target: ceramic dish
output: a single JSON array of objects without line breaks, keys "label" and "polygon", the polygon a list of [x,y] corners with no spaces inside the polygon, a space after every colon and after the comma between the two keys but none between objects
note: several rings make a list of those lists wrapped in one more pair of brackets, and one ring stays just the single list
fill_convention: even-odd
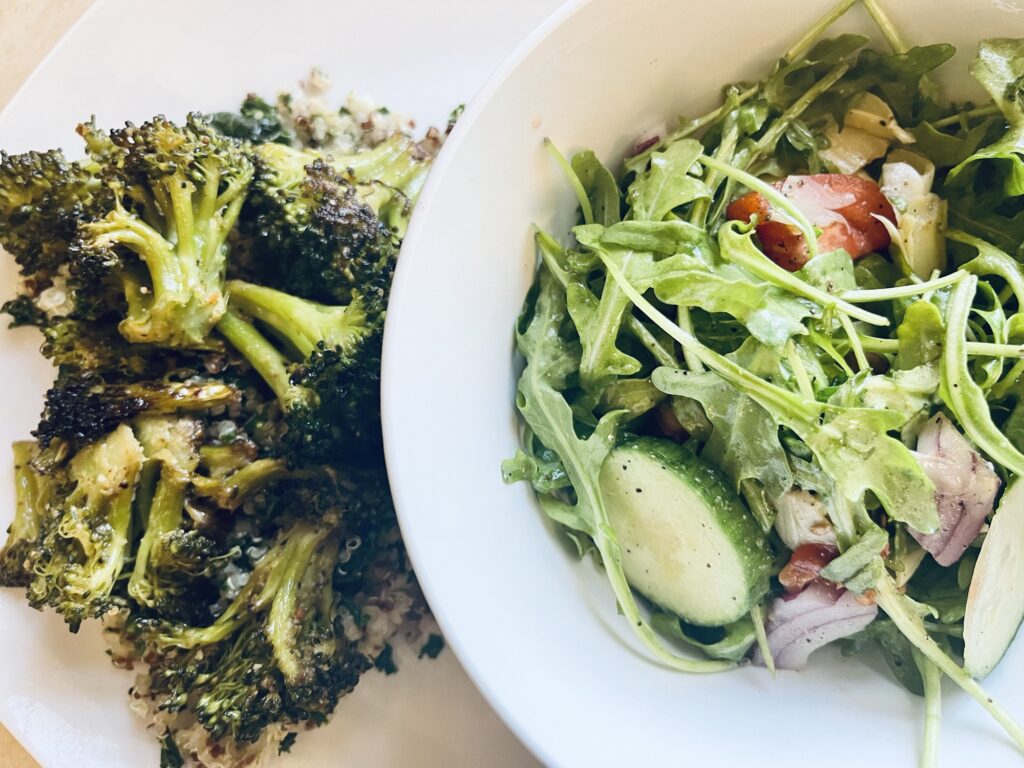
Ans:
[{"label": "ceramic dish", "polygon": [[[306,1],[284,5],[272,2],[220,3],[180,0],[172,5],[100,0],[40,67],[0,117],[0,147],[13,152],[63,145],[73,152],[81,145],[73,126],[93,114],[104,127],[161,113],[180,119],[187,110],[233,109],[248,90],[268,94],[293,86],[316,64],[333,75],[334,95],[340,102],[350,89],[414,115],[421,124],[444,124],[451,107],[469,98],[506,53],[558,4],[549,0],[526,0],[509,7],[458,0],[415,6],[396,0],[370,3]],[[59,617],[30,610],[17,590],[0,590],[0,720],[45,768],[155,768],[159,760],[156,741],[129,709],[126,692],[134,676],[112,669],[95,626],[85,626],[77,637],[70,635]],[[398,676],[368,675],[354,695],[344,700],[330,725],[299,740],[290,756],[279,763],[293,767],[338,765],[401,766],[523,766],[533,761],[481,699],[447,650],[435,663],[408,661]],[[0,355],[6,371],[0,389],[0,530],[12,519],[12,469],[7,446],[33,429],[52,373],[37,351],[39,340],[33,332],[0,332]],[[14,261],[0,260],[4,298],[14,293]]]},{"label": "ceramic dish", "polygon": [[[561,766],[603,766],[669,763],[776,766],[826,756],[830,766],[860,766],[881,754],[885,765],[915,765],[922,719],[921,702],[898,688],[882,670],[882,663],[843,658],[831,648],[816,655],[806,673],[781,673],[774,680],[760,667],[703,677],[676,674],[650,661],[617,613],[608,585],[589,558],[579,563],[567,542],[545,521],[526,484],[504,487],[498,465],[516,450],[518,428],[513,406],[517,364],[512,347],[513,324],[535,272],[531,224],[561,234],[574,222],[576,204],[563,176],[541,145],[548,136],[567,154],[589,147],[614,170],[640,131],[680,115],[701,115],[714,105],[723,84],[760,74],[832,4],[832,0],[803,0],[782,5],[745,0],[728,3],[681,3],[674,0],[591,0],[569,4],[520,47],[466,112],[427,184],[406,243],[389,312],[384,367],[385,437],[401,522],[420,579],[454,649],[488,699],[545,763]],[[911,43],[952,42],[961,52],[945,68],[955,95],[965,96],[966,66],[980,37],[1024,34],[1024,4],[1010,0],[994,2],[905,0],[886,3],[897,26]],[[950,689],[944,705],[941,763],[1003,765],[1020,758],[993,722],[968,697]],[[1024,643],[1018,642],[986,684],[1011,712],[1024,717],[1024,692],[1016,682],[1024,671]],[[859,7],[846,16],[835,31],[875,31]]]}]

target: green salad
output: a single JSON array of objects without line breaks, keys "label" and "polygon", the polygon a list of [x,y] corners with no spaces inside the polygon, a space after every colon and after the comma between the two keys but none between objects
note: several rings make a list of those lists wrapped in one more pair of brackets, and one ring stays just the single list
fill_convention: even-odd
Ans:
[{"label": "green salad", "polygon": [[977,683],[1000,663],[1024,614],[1024,434],[1024,39],[983,39],[968,70],[991,99],[981,104],[951,102],[939,87],[941,67],[955,52],[950,44],[909,45],[873,0],[863,2],[890,48],[877,51],[860,35],[828,36],[828,28],[856,3],[846,0],[815,24],[759,82],[729,85],[719,109],[674,128],[646,130],[614,172],[588,150],[566,158],[548,143],[578,199],[579,218],[568,239],[538,231],[539,270],[516,328],[517,349],[526,360],[515,401],[524,425],[521,450],[503,466],[505,480],[531,482],[543,511],[579,548],[602,563],[620,611],[655,658],[675,669],[706,674],[751,661],[770,669],[803,669],[814,650],[836,643],[846,655],[877,647],[900,684],[927,700],[922,766],[935,764],[943,675],[976,699],[1024,751],[1024,729]]}]

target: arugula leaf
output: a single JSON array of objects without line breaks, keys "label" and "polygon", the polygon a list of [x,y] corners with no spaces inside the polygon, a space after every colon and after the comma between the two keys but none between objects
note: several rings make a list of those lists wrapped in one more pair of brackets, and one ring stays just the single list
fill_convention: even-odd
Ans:
[{"label": "arugula leaf", "polygon": [[978,164],[986,160],[998,161],[1002,186],[1002,194],[1007,197],[1024,195],[1024,107],[1020,104],[1024,96],[1024,39],[999,38],[981,41],[978,54],[970,66],[970,72],[988,92],[1005,117],[1009,127],[1002,139],[977,151],[950,172],[947,183],[955,183],[967,168],[972,168],[976,173]]},{"label": "arugula leaf", "polygon": [[[919,530],[933,531],[939,526],[933,485],[907,448],[887,432],[900,428],[906,421],[902,415],[891,411],[866,408],[848,408],[806,403],[797,396],[758,379],[760,385],[750,386],[748,378],[735,375],[736,369],[749,373],[725,358],[714,360],[715,353],[701,345],[701,360],[730,386],[749,396],[769,414],[768,424],[788,426],[808,445],[824,471],[834,479],[840,492],[850,501],[859,502],[867,491],[872,491],[890,516]],[[652,383],[666,393],[693,396],[687,371],[659,367],[652,373]]]},{"label": "arugula leaf", "polygon": [[949,220],[952,225],[982,237],[1009,252],[1020,255],[1024,238],[1024,153],[1024,107],[1020,102],[1024,87],[1024,40],[1004,39],[983,40],[969,70],[989,93],[1002,113],[1008,127],[1001,138],[977,150],[949,171],[942,193],[950,202]]},{"label": "arugula leaf", "polygon": [[984,391],[970,375],[966,345],[967,325],[972,303],[977,289],[978,278],[972,275],[956,284],[950,297],[946,320],[947,333],[940,366],[940,395],[969,438],[993,460],[1018,476],[1024,474],[1024,456],[1007,438],[994,423]]},{"label": "arugula leaf", "polygon": [[907,594],[918,602],[926,605],[933,610],[938,621],[945,624],[962,622],[966,611],[967,585],[961,586],[958,579],[958,569],[939,566],[929,558],[921,566],[907,585]]},{"label": "arugula leaf", "polygon": [[652,616],[651,623],[653,628],[660,633],[688,646],[698,649],[712,659],[723,659],[737,662],[744,658],[756,639],[754,625],[750,617],[746,616],[731,624],[720,628],[688,627],[675,615],[657,612]]},{"label": "arugula leaf", "polygon": [[[905,446],[886,433],[903,425],[904,418],[898,413],[859,408],[847,409],[804,401],[799,395],[769,383],[727,357],[720,355],[699,342],[694,336],[666,318],[641,295],[612,261],[602,256],[607,272],[645,315],[731,385],[753,399],[774,417],[776,424],[789,427],[811,448],[823,469],[834,477],[841,492],[851,501],[859,501],[867,490],[872,490],[891,517],[924,531],[934,531],[938,524],[933,485]],[[667,394],[676,394],[688,374],[684,371],[663,367],[652,372],[652,383]]]},{"label": "arugula leaf", "polygon": [[902,53],[881,54],[871,50],[862,51],[856,63],[837,90],[852,95],[874,88],[880,91],[883,98],[892,108],[901,123],[911,125],[915,123],[921,104],[920,86],[922,78],[955,55],[955,48],[947,43],[913,47]]},{"label": "arugula leaf", "polygon": [[965,271],[978,276],[996,276],[1005,281],[1012,291],[1020,307],[1024,307],[1024,269],[1018,261],[988,242],[955,230],[947,230],[947,238],[972,247],[977,251],[977,255],[960,268]]},{"label": "arugula leaf", "polygon": [[825,309],[832,309],[847,314],[852,318],[878,325],[887,325],[888,321],[876,314],[868,312],[808,283],[774,263],[761,252],[752,241],[754,230],[739,222],[731,221],[722,226],[719,232],[719,248],[723,259],[739,266],[776,287],[814,303]]},{"label": "arugula leaf", "polygon": [[910,369],[893,371],[887,374],[872,375],[867,369],[842,382],[827,402],[847,408],[885,409],[899,414],[904,418],[904,424],[923,411],[927,410],[934,400],[939,383],[938,370],[932,365],[921,365]]},{"label": "arugula leaf", "polygon": [[522,444],[527,450],[518,450],[513,458],[505,460],[502,464],[503,479],[507,484],[522,481],[529,482],[539,494],[551,494],[571,486],[570,482],[561,461],[555,453],[536,440],[532,432],[528,428],[524,430]]},{"label": "arugula leaf", "polygon": [[822,578],[840,584],[845,584],[855,578],[858,574],[877,560],[880,552],[886,547],[889,541],[888,533],[873,524],[860,538],[856,543],[849,547],[837,558],[831,561],[821,572]]},{"label": "arugula leaf", "polygon": [[591,150],[585,150],[575,154],[571,161],[571,168],[579,180],[590,202],[594,223],[609,226],[621,220],[621,197],[614,177]]},{"label": "arugula leaf", "polygon": [[938,168],[950,168],[958,165],[975,153],[991,129],[994,121],[990,119],[982,122],[972,128],[951,133],[940,130],[927,121],[909,130],[915,138],[914,151],[928,158]]},{"label": "arugula leaf", "polygon": [[[705,230],[690,223],[678,220],[666,221],[627,221],[614,224],[601,231],[598,236],[602,245],[613,245],[660,254],[671,255],[686,253],[694,257],[702,264],[710,266],[716,261],[715,245]],[[596,234],[598,230],[591,230]]]},{"label": "arugula leaf", "polygon": [[873,253],[855,262],[854,267],[854,273],[858,289],[865,290],[882,289],[892,286],[902,276],[898,268],[888,259],[877,253]]},{"label": "arugula leaf", "polygon": [[627,221],[602,230],[595,227],[577,227],[574,231],[580,242],[596,250],[613,251],[608,245],[672,255],[676,258],[631,263],[626,274],[635,286],[653,287],[660,300],[676,306],[698,308],[707,312],[729,314],[745,326],[752,336],[779,350],[790,337],[806,333],[802,321],[813,313],[811,307],[791,294],[755,277],[738,266],[722,262],[716,255],[714,244],[702,229],[681,221],[649,222]]},{"label": "arugula leaf", "polygon": [[689,173],[702,153],[703,146],[695,140],[682,140],[669,145],[663,152],[654,152],[650,158],[650,168],[635,179],[626,193],[633,220],[660,221],[673,209],[697,199],[710,197],[710,193],[702,181]]},{"label": "arugula leaf", "polygon": [[761,86],[761,96],[769,106],[781,111],[790,105],[815,85],[826,72],[841,62],[849,58],[869,41],[863,35],[843,34],[836,37],[820,41],[801,59],[791,62],[781,61],[774,72],[765,79]]},{"label": "arugula leaf", "polygon": [[[772,414],[750,397],[715,373],[683,373],[669,379],[670,394],[687,397],[700,402],[713,428],[701,454],[702,458],[724,470],[738,491],[746,479],[760,480],[770,500],[776,499],[792,488],[793,479],[785,451],[779,439],[778,426]],[[768,353],[771,359],[765,366],[764,356],[767,350],[749,339],[735,354],[728,356],[744,368],[764,371],[769,368],[778,369],[778,356]],[[663,392],[667,375],[663,374],[653,381]]]},{"label": "arugula leaf", "polygon": [[607,413],[587,440],[579,440],[576,435],[571,407],[559,390],[565,386],[567,357],[571,366],[572,354],[566,355],[567,345],[559,333],[566,314],[565,297],[554,278],[546,269],[542,269],[539,280],[539,293],[527,326],[517,333],[517,345],[527,364],[519,380],[517,406],[527,425],[538,440],[558,456],[578,497],[576,505],[566,508],[572,510],[572,519],[559,521],[596,539],[602,521],[603,505],[596,487],[596,477],[605,458],[613,446],[621,412]]},{"label": "arugula leaf", "polygon": [[710,313],[698,308],[691,308],[691,324],[695,335],[709,347],[723,355],[736,351],[743,342],[750,337],[744,326],[731,316],[725,313]]},{"label": "arugula leaf", "polygon": [[930,637],[923,623],[921,614],[922,606],[910,598],[900,593],[892,579],[884,570],[875,586],[875,595],[877,603],[911,644],[974,699],[997,721],[1020,748],[1024,749],[1024,729],[974,680]]},{"label": "arugula leaf", "polygon": [[1002,425],[1002,429],[1010,443],[1020,451],[1024,451],[1024,401],[1018,397],[1017,401]]},{"label": "arugula leaf", "polygon": [[811,307],[790,294],[752,276],[744,270],[731,264],[723,264],[713,271],[697,269],[673,270],[667,263],[662,271],[650,281],[658,298],[662,301],[675,306],[696,307],[710,313],[725,313],[739,321],[755,339],[779,351],[790,338],[807,333],[802,321],[812,314]]},{"label": "arugula leaf", "polygon": [[901,428],[906,420],[903,415],[892,411],[867,408],[851,408],[842,410],[822,425],[803,425],[803,434],[794,428],[812,450],[825,472],[833,477],[844,496],[852,501],[860,501],[868,490],[874,493],[890,517],[921,531],[932,532],[939,526],[933,485],[905,445],[886,433]]},{"label": "arugula leaf", "polygon": [[610,523],[598,483],[601,466],[613,447],[622,412],[609,413],[602,417],[591,435],[584,440],[577,436],[571,407],[559,389],[566,381],[566,342],[560,332],[567,318],[566,297],[554,275],[542,266],[535,300],[529,304],[517,330],[517,347],[528,362],[520,377],[517,390],[517,406],[525,422],[541,442],[559,456],[575,491],[575,504],[542,505],[546,512],[559,511],[557,521],[585,534],[593,540],[620,609],[637,635],[660,661],[677,669],[694,672],[713,672],[730,668],[733,664],[723,661],[700,661],[681,658],[667,651],[640,613],[634,596],[625,578],[617,536]]},{"label": "arugula leaf", "polygon": [[[743,269],[731,264],[721,264],[713,269],[705,266],[707,240],[686,238],[692,227],[672,228],[678,237],[674,244],[681,250],[671,257],[656,260],[653,253],[609,243],[607,233],[612,232],[611,240],[627,232],[638,236],[621,238],[638,242],[641,222],[625,222],[607,230],[599,225],[578,226],[572,230],[581,244],[615,263],[632,284],[644,290],[652,287],[661,300],[679,307],[698,307],[709,312],[730,314],[743,324],[754,337],[774,348],[781,348],[792,336],[806,332],[801,320],[811,314],[811,308],[787,292],[755,278]],[[582,347],[579,377],[584,388],[594,391],[619,376],[630,376],[641,370],[641,362],[618,348],[617,339],[631,303],[615,281],[605,281],[600,297],[596,297],[582,275],[570,279],[567,287],[569,312],[578,330]],[[663,231],[650,237],[667,237],[667,231]]]},{"label": "arugula leaf", "polygon": [[902,323],[898,327],[896,333],[899,345],[895,364],[901,370],[909,370],[922,366],[931,366],[936,364],[941,356],[944,342],[945,331],[940,310],[931,301],[917,300],[906,309]]},{"label": "arugula leaf", "polygon": [[834,295],[858,288],[854,273],[854,263],[846,251],[839,249],[831,252],[821,253],[808,261],[795,274],[809,284],[830,294]]},{"label": "arugula leaf", "polygon": [[[618,376],[629,376],[638,372],[641,367],[640,361],[620,350],[617,345],[618,336],[630,302],[617,286],[606,281],[599,298],[594,295],[584,277],[573,277],[567,287],[568,311],[579,334],[582,350],[579,369],[581,385],[586,389],[595,390],[608,383]],[[609,258],[614,258],[621,268],[634,275],[654,260],[652,254],[612,246],[607,252]]]}]

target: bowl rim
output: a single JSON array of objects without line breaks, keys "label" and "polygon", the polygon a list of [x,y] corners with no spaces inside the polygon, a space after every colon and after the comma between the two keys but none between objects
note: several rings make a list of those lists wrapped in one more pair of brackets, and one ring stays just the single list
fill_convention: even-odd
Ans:
[{"label": "bowl rim", "polygon": [[421,588],[446,641],[476,687],[501,719],[536,758],[546,765],[553,765],[553,757],[533,736],[490,683],[470,649],[461,642],[454,624],[447,615],[428,571],[418,568],[425,558],[415,537],[406,535],[417,501],[403,489],[395,464],[396,446],[401,439],[401,429],[390,419],[391,403],[401,397],[400,362],[394,339],[404,311],[403,296],[414,289],[409,263],[416,255],[416,246],[434,205],[437,195],[459,146],[505,82],[540,44],[594,0],[566,0],[517,45],[471,98],[442,147],[421,192],[405,236],[392,284],[384,334],[381,362],[381,413],[385,455],[394,505],[408,555]]}]

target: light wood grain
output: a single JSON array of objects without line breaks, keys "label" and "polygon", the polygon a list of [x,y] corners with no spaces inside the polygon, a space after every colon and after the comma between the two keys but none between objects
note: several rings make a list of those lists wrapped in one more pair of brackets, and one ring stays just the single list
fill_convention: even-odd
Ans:
[{"label": "light wood grain", "polygon": [[[94,0],[0,0],[0,62],[0,107],[5,106],[24,81],[67,30]],[[0,765],[4,768],[39,768],[37,763],[30,757],[4,727],[0,726]]]}]

